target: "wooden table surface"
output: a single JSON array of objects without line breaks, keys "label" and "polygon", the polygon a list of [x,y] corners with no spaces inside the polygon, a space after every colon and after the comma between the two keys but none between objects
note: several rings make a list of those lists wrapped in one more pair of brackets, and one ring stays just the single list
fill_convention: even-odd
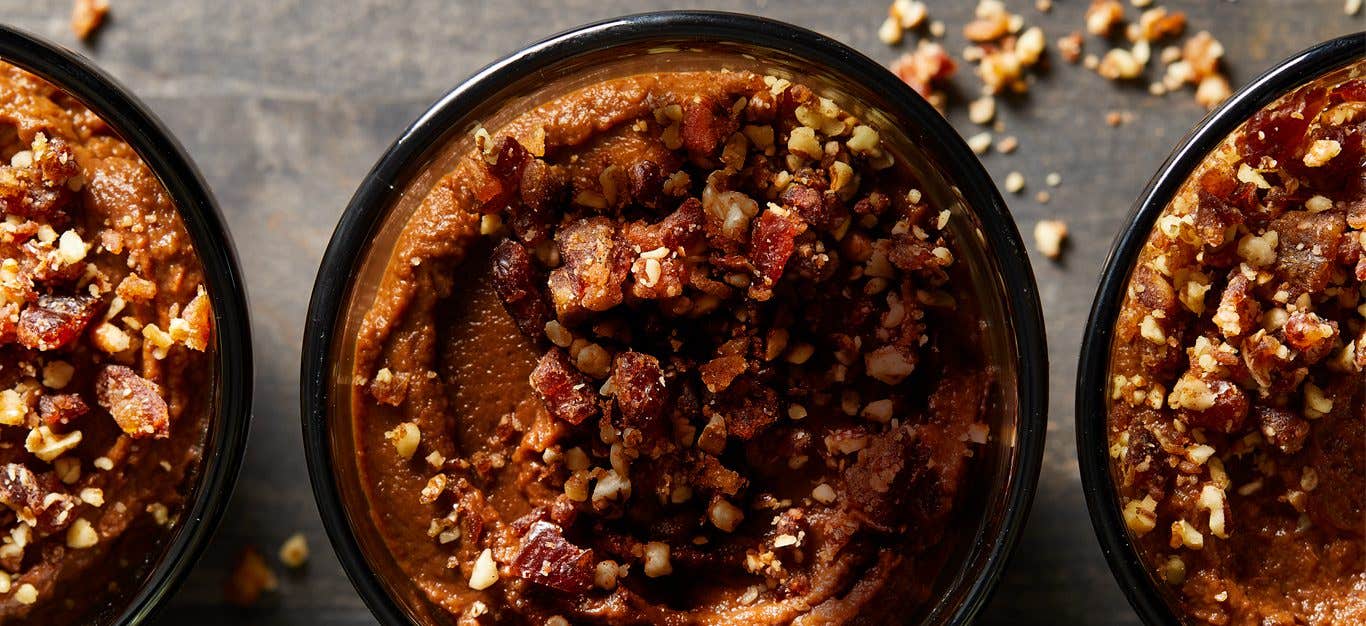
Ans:
[{"label": "wooden table surface", "polygon": [[[616,0],[533,0],[493,3],[434,0],[364,0],[333,2],[112,0],[112,18],[92,44],[77,44],[68,29],[69,1],[0,0],[0,19],[79,49],[133,89],[176,132],[210,182],[233,231],[247,280],[254,325],[257,380],[250,448],[229,511],[206,555],[158,620],[157,624],[369,624],[375,622],[344,576],[320,526],[302,455],[297,386],[303,321],[317,263],[340,213],[363,175],[398,133],[434,100],[483,65],[544,36],[591,20],[670,6],[665,3]],[[979,624],[1137,624],[1101,556],[1083,503],[1074,448],[1073,379],[1084,322],[1102,262],[1133,198],[1180,138],[1204,113],[1189,93],[1153,98],[1140,86],[1119,87],[1054,58],[1053,71],[1041,78],[1026,98],[1002,107],[999,114],[1022,147],[1012,155],[991,154],[983,160],[998,182],[1013,170],[1026,175],[1027,191],[1006,198],[1026,237],[1038,219],[1060,217],[1070,224],[1073,240],[1063,263],[1032,256],[1048,325],[1051,384],[1047,450],[1030,521],[1001,585]],[[1225,44],[1232,81],[1237,86],[1292,52],[1322,40],[1366,27],[1366,19],[1343,15],[1343,0],[1172,0],[1165,5],[1188,12],[1192,31],[1208,29]],[[886,63],[900,52],[880,43],[875,34],[889,0],[754,0],[685,4],[762,14],[824,32]],[[221,590],[236,551],[253,543],[272,557],[283,538],[305,532],[314,556],[303,571],[283,571],[280,591],[251,609],[225,608]],[[1047,16],[1034,10],[1032,0],[1007,0],[1008,6],[1045,30],[1050,41],[1081,27],[1086,0],[1057,0]],[[968,0],[929,0],[931,16],[949,24],[948,49],[962,50],[961,28],[975,3]],[[1047,205],[1034,201],[1047,173],[1057,171],[1064,178]],[[1133,111],[1134,121],[1117,129],[1105,126],[1107,111]],[[967,119],[961,102],[950,118],[965,135],[979,132]],[[977,92],[976,78],[962,71],[956,81],[964,94]],[[1102,48],[1088,38],[1089,53]]]}]

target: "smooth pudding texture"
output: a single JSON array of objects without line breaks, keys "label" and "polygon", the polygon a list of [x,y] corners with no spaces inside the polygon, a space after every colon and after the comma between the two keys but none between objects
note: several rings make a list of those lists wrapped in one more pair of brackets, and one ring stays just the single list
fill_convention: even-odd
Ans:
[{"label": "smooth pudding texture", "polygon": [[5,212],[0,227],[0,534],[0,622],[46,624],[96,623],[110,619],[120,600],[136,590],[178,521],[199,469],[211,408],[211,312],[201,266],[171,198],[131,148],[95,115],[62,91],[15,67],[0,62],[0,159],[0,208]]},{"label": "smooth pudding texture", "polygon": [[1361,63],[1294,92],[1255,115],[1206,159],[1163,214],[1140,255],[1116,328],[1111,368],[1110,451],[1127,524],[1145,562],[1168,588],[1178,615],[1191,623],[1253,625],[1366,624],[1366,310],[1366,94],[1365,65]]},{"label": "smooth pudding texture", "polygon": [[357,337],[353,410],[358,458],[371,516],[396,563],[422,593],[458,623],[759,624],[879,623],[902,620],[926,603],[951,539],[946,526],[969,483],[971,457],[988,438],[987,399],[995,381],[982,356],[982,330],[942,207],[934,207],[872,129],[799,84],[743,72],[645,74],[595,84],[528,111],[503,128],[476,133],[478,147],[433,187],[402,232]]}]

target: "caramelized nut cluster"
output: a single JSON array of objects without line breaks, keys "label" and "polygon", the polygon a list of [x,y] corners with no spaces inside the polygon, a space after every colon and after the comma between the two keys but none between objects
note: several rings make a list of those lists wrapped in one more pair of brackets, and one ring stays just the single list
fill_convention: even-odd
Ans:
[{"label": "caramelized nut cluster", "polygon": [[[981,420],[988,376],[941,352],[963,338],[943,336],[930,320],[959,315],[948,211],[934,209],[873,128],[802,85],[769,76],[752,92],[658,103],[651,117],[626,123],[655,149],[637,151],[650,157],[606,164],[591,175],[571,175],[566,161],[579,158],[481,132],[476,135],[482,177],[473,183],[485,234],[492,240],[492,283],[506,311],[540,354],[529,380],[551,423],[532,428],[536,493],[551,493],[549,502],[512,523],[512,545],[490,538],[478,484],[507,460],[498,453],[462,464],[438,457],[424,499],[451,503],[451,515],[431,521],[433,541],[476,543],[462,552],[471,589],[486,590],[505,578],[568,594],[632,594],[621,582],[732,567],[756,582],[746,602],[808,592],[822,572],[809,569],[820,559],[828,561],[863,533],[886,534],[891,545],[917,544],[906,529],[924,527],[925,539],[935,535],[952,505],[968,452],[967,426]],[[814,486],[799,494],[778,494],[773,481],[788,474]],[[811,546],[813,527],[825,543]]]}]

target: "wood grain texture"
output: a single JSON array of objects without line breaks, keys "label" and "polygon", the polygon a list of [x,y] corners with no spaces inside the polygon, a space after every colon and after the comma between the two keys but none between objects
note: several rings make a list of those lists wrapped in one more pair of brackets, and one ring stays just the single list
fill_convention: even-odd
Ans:
[{"label": "wood grain texture", "polygon": [[[113,0],[111,18],[93,44],[76,44],[67,26],[69,3],[0,0],[0,19],[81,49],[140,95],[177,133],[209,180],[233,230],[250,290],[258,374],[250,449],[226,519],[201,563],[156,624],[369,624],[374,622],[341,571],[321,529],[304,467],[298,410],[299,347],[311,282],[333,226],[364,173],[404,126],[437,97],[483,65],[541,37],[597,18],[661,8],[705,7],[758,13],[813,28],[889,63],[900,51],[880,44],[874,34],[890,0],[669,3],[614,0],[529,0],[513,3],[400,0],[332,2]],[[999,116],[1022,145],[1017,153],[983,158],[996,181],[1017,170],[1029,181],[1025,193],[1006,198],[1026,237],[1040,218],[1063,218],[1072,226],[1072,243],[1062,264],[1034,258],[1048,325],[1051,365],[1049,441],[1031,518],[1008,571],[980,624],[1137,624],[1100,555],[1081,496],[1073,437],[1073,382],[1080,339],[1101,264],[1136,194],[1185,132],[1204,115],[1188,93],[1162,98],[1149,97],[1142,86],[1117,87],[1054,58],[1053,71],[1041,77],[1028,96],[1001,107]],[[1227,47],[1233,83],[1241,84],[1286,55],[1319,41],[1366,27],[1366,20],[1343,16],[1343,0],[1184,0],[1164,4],[1188,12],[1192,30],[1210,29]],[[223,608],[220,591],[236,551],[253,543],[272,556],[283,539],[299,530],[307,534],[314,556],[303,572],[281,571],[281,591],[252,609]],[[1080,28],[1087,0],[1057,0],[1047,16],[1033,10],[1033,0],[1006,0],[1053,39]],[[964,45],[959,29],[973,9],[970,0],[928,0],[932,17],[950,25],[946,43],[952,51]],[[1046,205],[1033,200],[1048,172],[1061,172],[1063,182]],[[1109,129],[1103,119],[1110,110],[1133,111],[1133,123]],[[965,135],[977,132],[960,106],[950,118]],[[976,93],[976,78],[960,73],[961,94]]]}]

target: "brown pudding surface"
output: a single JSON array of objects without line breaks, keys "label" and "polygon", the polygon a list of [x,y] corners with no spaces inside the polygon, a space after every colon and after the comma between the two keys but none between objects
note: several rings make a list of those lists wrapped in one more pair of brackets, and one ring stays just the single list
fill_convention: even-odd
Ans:
[{"label": "brown pudding surface", "polygon": [[917,189],[913,175],[884,148],[879,133],[797,83],[743,72],[644,74],[595,84],[528,111],[501,129],[476,132],[476,148],[435,185],[404,228],[357,338],[354,401],[357,452],[372,519],[399,568],[444,615],[423,616],[434,622],[539,624],[805,624],[898,622],[927,603],[951,535],[946,526],[965,489],[972,455],[988,437],[986,410],[994,375],[982,357],[982,329],[948,230],[949,214]]},{"label": "brown pudding surface", "polygon": [[0,160],[0,208],[5,212],[0,227],[0,535],[0,623],[94,623],[110,619],[119,599],[135,591],[174,528],[197,475],[210,416],[211,314],[202,269],[171,198],[133,150],[89,110],[55,87],[10,65],[0,63]]},{"label": "brown pudding surface", "polygon": [[1205,159],[1161,217],[1141,253],[1116,325],[1111,366],[1110,450],[1126,522],[1144,560],[1167,589],[1177,613],[1190,623],[1253,625],[1366,624],[1366,310],[1366,82],[1361,63],[1298,90],[1256,114]]}]

